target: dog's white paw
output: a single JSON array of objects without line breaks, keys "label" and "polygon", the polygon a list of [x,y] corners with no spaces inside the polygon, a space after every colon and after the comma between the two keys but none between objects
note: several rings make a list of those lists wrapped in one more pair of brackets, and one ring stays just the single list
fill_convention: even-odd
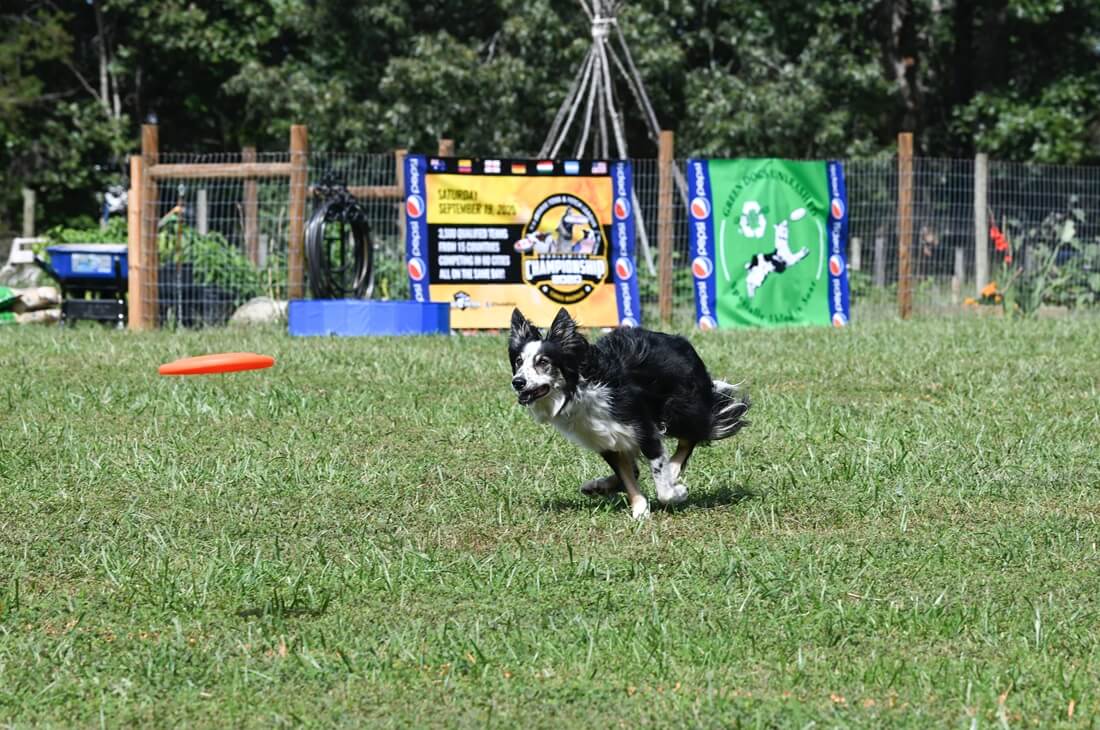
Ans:
[{"label": "dog's white paw", "polygon": [[669,488],[662,491],[658,496],[660,502],[665,505],[674,505],[682,503],[686,500],[688,492],[686,485],[681,482],[677,482]]},{"label": "dog's white paw", "polygon": [[642,520],[648,518],[650,514],[648,502],[645,497],[640,496],[631,502],[633,520]]}]

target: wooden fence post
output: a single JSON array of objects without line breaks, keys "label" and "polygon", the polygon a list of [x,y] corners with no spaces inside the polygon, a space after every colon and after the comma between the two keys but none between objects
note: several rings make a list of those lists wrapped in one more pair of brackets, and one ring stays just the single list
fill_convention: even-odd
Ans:
[{"label": "wooden fence post", "polygon": [[27,238],[34,237],[35,233],[35,220],[36,194],[34,190],[29,188],[22,188],[23,205],[22,218],[22,236]]},{"label": "wooden fence post", "polygon": [[[243,186],[244,208],[244,238],[246,255],[254,266],[258,266],[260,261],[258,215],[258,190],[256,178],[249,177],[244,180]],[[243,163],[254,163],[257,159],[256,148],[252,146],[247,146],[242,149],[241,159]]]},{"label": "wooden fence post", "polygon": [[658,173],[658,218],[657,222],[659,289],[658,299],[660,322],[666,326],[671,322],[673,290],[672,272],[673,234],[673,188],[674,132],[667,130],[661,130],[659,138]]},{"label": "wooden fence post", "polygon": [[988,236],[989,232],[988,207],[988,155],[984,153],[978,153],[975,158],[974,175],[974,184],[975,286],[976,294],[980,296],[980,292],[990,281]]},{"label": "wooden fence post", "polygon": [[141,156],[134,155],[130,157],[130,186],[127,199],[128,264],[127,281],[128,292],[127,303],[127,326],[129,330],[136,331],[144,329],[146,322],[143,296],[145,285],[142,251],[142,231],[141,227],[142,213],[143,169]]},{"label": "wooden fence post", "polygon": [[898,208],[897,213],[898,235],[898,300],[899,314],[903,320],[911,315],[912,301],[911,257],[913,225],[912,212],[913,190],[913,133],[903,132],[898,135]]},{"label": "wooden fence post", "polygon": [[443,157],[453,157],[455,154],[455,143],[453,139],[440,138],[438,142],[438,156]]},{"label": "wooden fence post", "polygon": [[158,309],[158,277],[157,218],[158,186],[151,173],[151,168],[159,162],[159,134],[157,125],[153,124],[142,124],[141,158],[140,231],[140,245],[141,285],[139,295],[141,299],[141,329],[157,327]]},{"label": "wooden fence post", "polygon": [[288,284],[287,293],[288,299],[301,299],[304,294],[304,230],[307,188],[308,182],[308,137],[307,128],[303,125],[292,125],[290,136],[290,155],[291,161],[289,217],[288,262]]}]

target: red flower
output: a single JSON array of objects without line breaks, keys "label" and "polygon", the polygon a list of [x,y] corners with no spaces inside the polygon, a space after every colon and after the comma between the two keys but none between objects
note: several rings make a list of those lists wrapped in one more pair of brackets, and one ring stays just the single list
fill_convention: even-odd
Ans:
[{"label": "red flower", "polygon": [[1004,259],[1004,263],[1008,264],[1013,262],[1012,261],[1012,255],[1009,253],[1005,255]]},{"label": "red flower", "polygon": [[1005,237],[995,224],[990,226],[990,236],[994,242],[995,250],[999,252],[1009,250],[1009,245]]}]

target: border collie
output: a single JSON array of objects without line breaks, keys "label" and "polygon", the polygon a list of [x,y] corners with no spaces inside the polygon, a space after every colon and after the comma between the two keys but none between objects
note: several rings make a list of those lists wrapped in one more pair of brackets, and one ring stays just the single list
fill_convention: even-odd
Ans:
[{"label": "border collie", "polygon": [[[520,402],[538,423],[550,423],[573,443],[599,453],[612,469],[612,475],[586,482],[580,489],[585,495],[607,495],[626,490],[634,519],[644,519],[649,513],[648,501],[639,489],[637,459],[642,456],[648,461],[659,502],[667,505],[682,502],[688,493],[680,478],[696,445],[730,437],[747,424],[743,417],[751,402],[737,386],[712,378],[694,348],[685,338],[636,328],[618,328],[591,344],[577,330],[576,323],[563,307],[544,336],[518,309],[513,310],[508,348],[513,377],[511,382]],[[676,451],[669,457],[664,446],[664,437],[678,438]]]}]

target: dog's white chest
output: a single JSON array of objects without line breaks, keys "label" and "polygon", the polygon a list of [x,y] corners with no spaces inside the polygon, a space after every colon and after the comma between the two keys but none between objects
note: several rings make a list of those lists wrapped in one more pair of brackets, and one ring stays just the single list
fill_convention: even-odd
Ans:
[{"label": "dog's white chest", "polygon": [[[569,440],[578,445],[596,452],[636,452],[638,447],[635,431],[630,425],[617,421],[612,414],[608,388],[601,386],[581,386],[572,401],[555,416],[545,413],[542,418],[534,413],[536,420],[543,422],[548,421]],[[545,405],[556,409],[557,405],[551,402]]]}]

